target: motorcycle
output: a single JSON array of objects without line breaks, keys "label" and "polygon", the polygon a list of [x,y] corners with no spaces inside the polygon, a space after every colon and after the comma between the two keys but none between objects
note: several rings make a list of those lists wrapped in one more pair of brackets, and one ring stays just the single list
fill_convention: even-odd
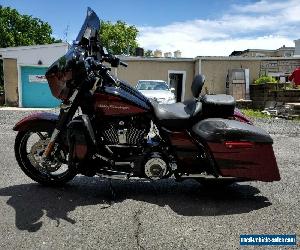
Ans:
[{"label": "motorcycle", "polygon": [[66,54],[53,63],[45,73],[52,95],[62,101],[59,114],[45,113],[36,113],[24,118],[15,125],[13,129],[18,132],[15,141],[15,156],[22,171],[33,180],[45,185],[61,185],[71,180],[78,174],[92,177],[96,175],[114,179],[127,179],[134,178],[152,180],[174,178],[178,181],[189,179],[203,180],[208,179],[231,179],[235,181],[244,181],[253,180],[270,182],[281,180],[272,146],[273,140],[265,131],[253,125],[250,120],[236,109],[234,97],[227,95],[200,95],[205,79],[203,75],[197,75],[193,81],[191,88],[194,99],[172,104],[159,104],[148,99],[130,85],[110,74],[110,67],[127,66],[127,64],[108,52],[101,44],[99,38],[100,21],[95,12],[89,8],[83,25],[75,41]]}]

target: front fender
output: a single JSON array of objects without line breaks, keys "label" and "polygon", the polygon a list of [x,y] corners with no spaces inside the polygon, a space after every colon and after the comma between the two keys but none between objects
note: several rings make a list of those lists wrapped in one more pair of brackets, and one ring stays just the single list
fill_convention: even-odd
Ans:
[{"label": "front fender", "polygon": [[28,116],[19,121],[13,128],[14,131],[28,131],[28,130],[33,132],[38,131],[53,130],[55,127],[56,123],[58,120],[58,115],[51,113],[44,112],[40,113],[35,113]]}]

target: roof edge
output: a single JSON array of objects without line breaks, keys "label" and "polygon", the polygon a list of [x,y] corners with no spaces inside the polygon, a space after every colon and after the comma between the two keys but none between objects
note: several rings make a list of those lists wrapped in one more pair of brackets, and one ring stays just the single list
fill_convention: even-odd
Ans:
[{"label": "roof edge", "polygon": [[197,59],[195,58],[187,58],[165,57],[143,57],[125,56],[117,56],[121,59],[125,61],[157,61],[170,62],[174,62],[178,61],[178,62],[182,61],[187,62],[193,62]]},{"label": "roof edge", "polygon": [[300,60],[300,56],[286,57],[256,57],[230,56],[198,56],[194,59],[199,60],[215,60],[234,61],[242,61],[240,60],[247,61],[255,61],[272,60],[298,60],[296,59]]},{"label": "roof edge", "polygon": [[66,42],[61,42],[63,43],[54,43],[50,44],[36,45],[22,46],[12,47],[0,48],[0,52],[14,51],[21,50],[37,49],[42,48],[55,47],[59,47],[68,46],[70,45]]}]

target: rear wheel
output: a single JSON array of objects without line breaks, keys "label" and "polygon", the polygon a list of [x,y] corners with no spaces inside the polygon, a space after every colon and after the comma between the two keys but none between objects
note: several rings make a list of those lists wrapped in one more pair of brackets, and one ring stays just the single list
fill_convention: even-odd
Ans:
[{"label": "rear wheel", "polygon": [[77,173],[74,168],[68,166],[68,150],[60,144],[56,143],[53,151],[51,155],[47,161],[42,156],[47,145],[50,139],[50,133],[46,132],[40,132],[22,131],[17,134],[15,142],[15,155],[18,163],[23,172],[29,177],[33,180],[41,184],[45,185],[58,186],[64,184],[69,181],[75,177]]}]

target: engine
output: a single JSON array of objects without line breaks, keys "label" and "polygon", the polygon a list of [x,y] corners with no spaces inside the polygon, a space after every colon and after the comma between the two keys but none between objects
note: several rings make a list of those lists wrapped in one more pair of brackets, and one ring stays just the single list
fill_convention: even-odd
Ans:
[{"label": "engine", "polygon": [[160,148],[158,141],[153,141],[150,133],[151,123],[149,119],[142,117],[128,117],[124,118],[118,118],[110,119],[103,127],[103,124],[98,132],[102,138],[104,144],[108,146],[111,151],[112,151],[116,166],[116,170],[129,173],[133,173],[134,176],[145,177],[153,180],[162,179],[168,177],[173,170],[169,162],[169,161]]},{"label": "engine", "polygon": [[145,140],[148,134],[150,127],[150,121],[142,117],[126,117],[124,118],[112,119],[103,126],[100,133],[103,139],[105,144],[110,145],[133,145],[137,146],[142,144]]}]

